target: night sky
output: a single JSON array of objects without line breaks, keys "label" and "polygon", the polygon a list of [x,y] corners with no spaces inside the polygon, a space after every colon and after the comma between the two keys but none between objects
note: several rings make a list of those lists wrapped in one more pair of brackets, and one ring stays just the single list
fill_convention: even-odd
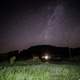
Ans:
[{"label": "night sky", "polygon": [[0,2],[0,36],[0,52],[4,52],[17,49],[19,50],[27,48],[33,45],[45,44],[49,44],[54,46],[58,46],[65,47],[65,46],[72,47],[80,47],[80,5],[79,0],[15,0],[17,1],[11,0],[12,1],[7,0],[6,1]]}]

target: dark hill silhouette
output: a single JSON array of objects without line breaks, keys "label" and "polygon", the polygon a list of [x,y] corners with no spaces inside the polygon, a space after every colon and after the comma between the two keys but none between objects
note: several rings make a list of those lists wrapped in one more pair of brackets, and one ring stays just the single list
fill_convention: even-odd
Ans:
[{"label": "dark hill silhouette", "polygon": [[27,49],[29,54],[32,54],[34,56],[39,56],[41,58],[44,54],[45,56],[45,53],[49,54],[52,58],[52,59],[59,60],[63,60],[67,58],[69,58],[69,48],[67,47],[59,47],[48,45],[37,45],[35,46],[31,46],[31,47]]},{"label": "dark hill silhouette", "polygon": [[26,60],[34,58],[32,57],[37,57],[41,59],[42,59],[42,56],[46,54],[45,53],[49,54],[51,56],[51,60],[58,61],[56,60],[61,61],[65,61],[70,59],[74,61],[76,60],[76,59],[80,61],[80,48],[74,48],[62,47],[58,47],[50,45],[34,45],[36,46],[31,46],[31,47],[27,49],[23,49],[23,50],[19,52],[18,50],[11,51],[7,53],[1,54],[0,55],[0,62],[9,61],[10,58],[14,56],[16,57],[16,60]]},{"label": "dark hill silhouette", "polygon": [[28,50],[28,53],[32,53],[30,54],[37,56],[42,54],[40,53],[44,53],[45,51],[49,52],[48,51],[51,53],[54,53],[52,52],[56,53],[55,52],[56,47],[49,45],[35,45],[37,46],[32,46],[26,50]]}]

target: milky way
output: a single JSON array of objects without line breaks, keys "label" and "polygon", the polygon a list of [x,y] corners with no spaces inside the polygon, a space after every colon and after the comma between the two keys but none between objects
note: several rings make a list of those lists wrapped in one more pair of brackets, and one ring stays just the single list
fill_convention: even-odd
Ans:
[{"label": "milky way", "polygon": [[[50,44],[54,46],[61,46],[76,47],[80,47],[80,36],[79,38],[80,30],[80,22],[79,7],[77,8],[76,4],[70,5],[70,2],[62,1],[61,3],[57,2],[57,4],[53,2],[44,3],[44,5],[40,6],[42,5],[38,6],[37,3],[34,8],[31,7],[26,5],[26,2],[24,5],[24,2],[21,8],[21,3],[19,7],[17,7],[16,7],[12,13],[8,12],[6,15],[6,10],[5,12],[2,19],[3,21],[1,25],[2,28],[0,30],[1,34],[0,35],[1,36],[0,41],[0,52],[11,51],[9,50],[20,49],[24,49],[29,47],[33,45],[46,44]],[[18,6],[18,4],[16,5]],[[6,9],[2,9],[4,10]],[[55,4],[57,5],[54,5]],[[31,8],[28,8],[29,7]]]}]

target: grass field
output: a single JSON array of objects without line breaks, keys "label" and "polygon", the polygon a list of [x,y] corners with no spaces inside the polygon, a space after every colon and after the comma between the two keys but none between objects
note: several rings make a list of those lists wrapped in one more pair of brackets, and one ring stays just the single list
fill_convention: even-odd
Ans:
[{"label": "grass field", "polygon": [[29,64],[21,65],[10,65],[12,66],[8,65],[2,66],[1,64],[0,69],[0,80],[80,80],[80,65],[74,64],[55,64],[45,63],[41,63],[39,64],[33,64],[27,65]]}]

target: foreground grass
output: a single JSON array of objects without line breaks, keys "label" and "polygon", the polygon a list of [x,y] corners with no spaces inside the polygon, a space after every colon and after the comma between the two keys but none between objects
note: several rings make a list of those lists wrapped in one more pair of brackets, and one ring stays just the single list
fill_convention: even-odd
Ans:
[{"label": "foreground grass", "polygon": [[80,65],[77,65],[73,64],[75,65],[67,64],[56,64],[43,63],[41,64],[34,65],[36,64],[29,65],[26,65],[20,66],[21,65],[17,66],[19,65],[7,66],[0,66],[0,80],[80,80]]}]

